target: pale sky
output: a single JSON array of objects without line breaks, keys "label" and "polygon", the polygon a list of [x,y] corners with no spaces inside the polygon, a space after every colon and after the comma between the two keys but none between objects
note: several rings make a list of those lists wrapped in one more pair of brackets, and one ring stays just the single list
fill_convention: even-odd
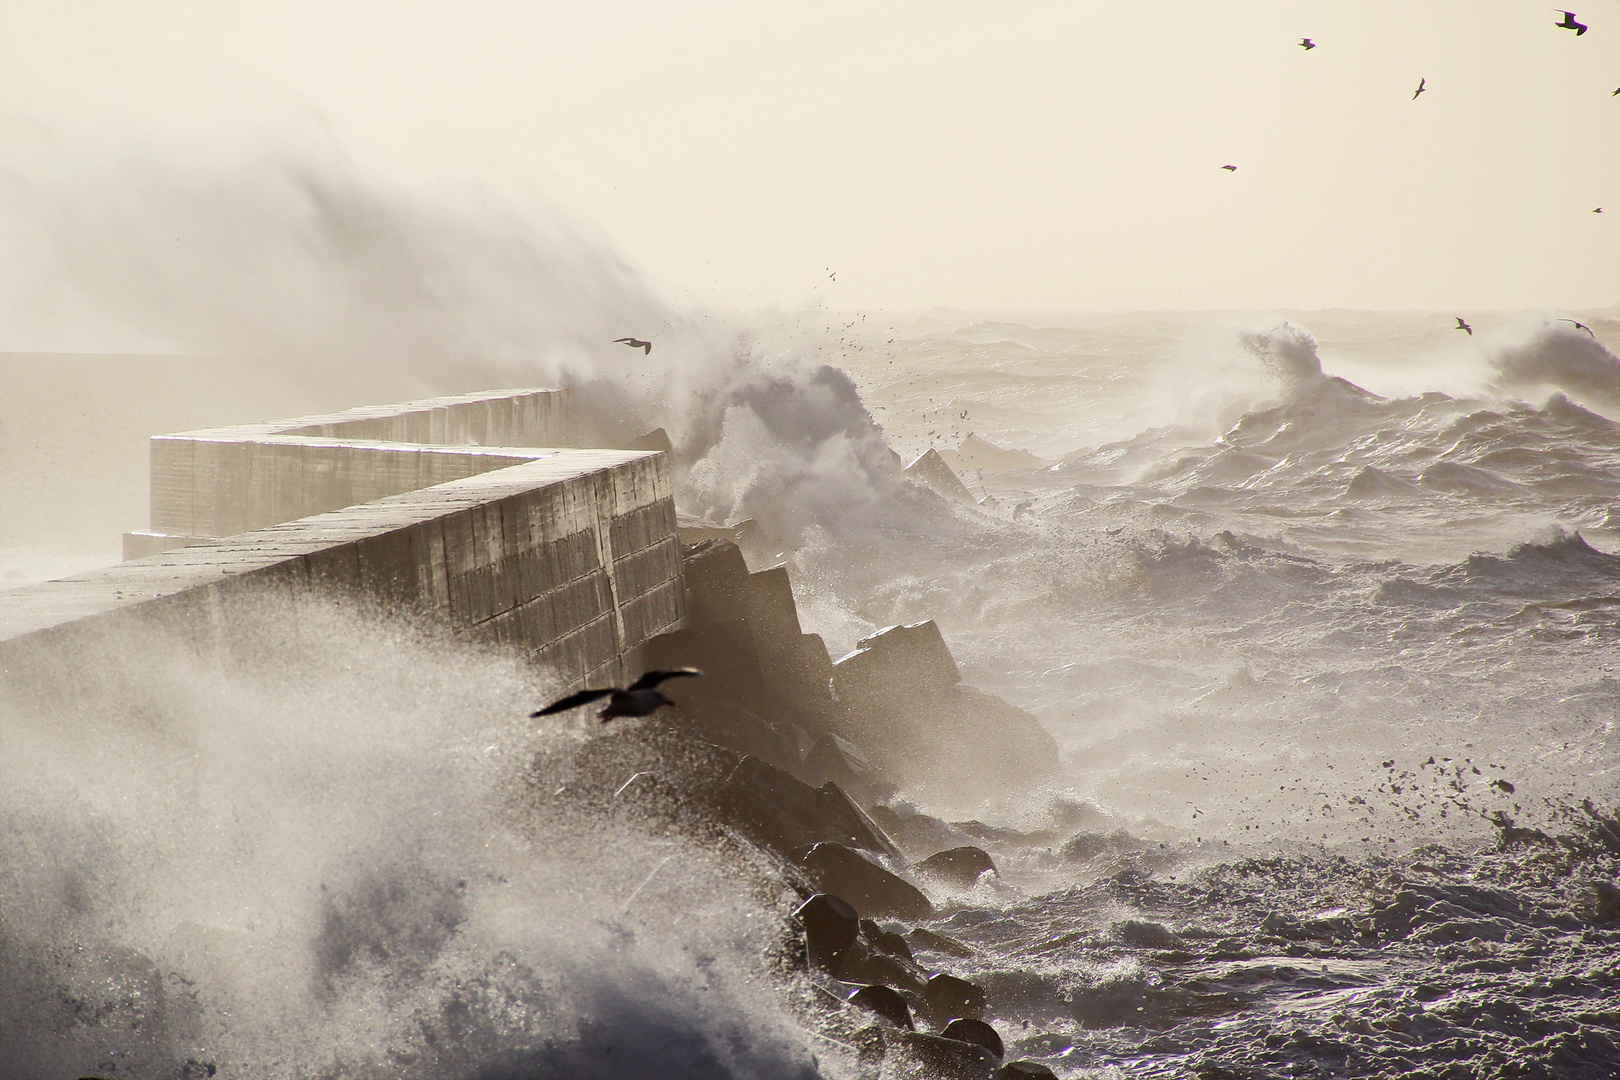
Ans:
[{"label": "pale sky", "polygon": [[0,170],[27,168],[46,148],[59,168],[132,154],[193,164],[278,148],[319,147],[417,192],[477,193],[532,214],[560,213],[610,244],[673,303],[734,308],[821,303],[839,309],[1482,308],[1590,307],[1620,303],[1620,95],[1620,0],[1579,0],[1583,37],[1553,26],[1561,16],[1542,0],[1389,2],[766,3],[52,2],[6,0],[0,8]]}]

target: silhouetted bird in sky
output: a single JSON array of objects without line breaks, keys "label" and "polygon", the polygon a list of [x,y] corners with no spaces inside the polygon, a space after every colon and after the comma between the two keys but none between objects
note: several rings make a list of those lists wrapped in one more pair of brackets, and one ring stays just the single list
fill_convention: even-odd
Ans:
[{"label": "silhouetted bird in sky", "polygon": [[626,338],[615,339],[615,343],[621,343],[633,348],[640,348],[644,350],[644,354],[649,355],[652,347],[651,342],[642,340],[632,337],[624,337]]},{"label": "silhouetted bird in sky", "polygon": [[1298,45],[1308,51],[1316,47],[1315,43],[1313,42],[1308,38],[1302,38]]},{"label": "silhouetted bird in sky", "polygon": [[1234,172],[1237,170],[1237,166],[1229,164],[1219,167],[1222,169],[1230,172]]},{"label": "silhouetted bird in sky", "polygon": [[1611,92],[1611,96],[1620,96],[1620,87]]},{"label": "silhouetted bird in sky", "polygon": [[626,688],[586,689],[564,697],[530,714],[531,718],[562,712],[608,696],[610,702],[597,714],[600,721],[606,722],[617,717],[640,717],[649,715],[661,707],[675,704],[655,688],[663,681],[677,677],[702,676],[702,672],[695,668],[686,667],[677,669],[648,671]]},{"label": "silhouetted bird in sky", "polygon": [[1603,207],[1597,207],[1592,212],[1596,214],[1600,214],[1604,212]]},{"label": "silhouetted bird in sky", "polygon": [[1574,30],[1578,37],[1587,31],[1588,26],[1577,21],[1573,12],[1561,9],[1552,9],[1563,12],[1564,20],[1555,24],[1556,27]]},{"label": "silhouetted bird in sky", "polygon": [[1421,94],[1425,92],[1426,78],[1420,78],[1419,87],[1414,92],[1412,99],[1414,100]]},{"label": "silhouetted bird in sky", "polygon": [[1452,329],[1458,329],[1466,331],[1471,337],[1473,333],[1473,328],[1460,317],[1456,317],[1457,325]]},{"label": "silhouetted bird in sky", "polygon": [[1587,325],[1572,319],[1562,318],[1558,320],[1567,322],[1595,337],[1595,333]]}]

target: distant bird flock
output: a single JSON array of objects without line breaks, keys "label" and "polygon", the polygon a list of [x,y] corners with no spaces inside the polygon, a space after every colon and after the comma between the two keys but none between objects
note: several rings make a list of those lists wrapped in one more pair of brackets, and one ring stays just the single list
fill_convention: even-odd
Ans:
[{"label": "distant bird flock", "polygon": [[[1563,19],[1553,24],[1557,28],[1572,30],[1577,37],[1585,34],[1590,26],[1579,21],[1574,12],[1561,9],[1552,9],[1563,14]],[[643,349],[644,353],[650,355],[652,346],[651,342],[633,337],[615,338],[615,342],[629,347]],[[1428,91],[1426,77],[1421,77],[1411,97],[1413,101]],[[1316,49],[1318,45],[1311,37],[1302,37],[1297,44],[1302,50],[1309,51]],[[1457,317],[1457,325],[1454,329],[1465,330],[1471,337],[1474,329],[1461,318]],[[1218,166],[1222,170],[1235,175],[1238,165],[1229,163]],[[836,281],[836,271],[829,267],[825,268],[829,280]],[[1600,206],[1591,210],[1592,214],[1603,214],[1604,208]],[[1611,97],[1620,96],[1620,87],[1611,92]],[[1577,323],[1583,329],[1587,328]]]},{"label": "distant bird flock", "polygon": [[[1573,31],[1577,37],[1585,34],[1590,27],[1578,21],[1574,12],[1561,9],[1552,9],[1564,15],[1562,20],[1553,24],[1556,27]],[[1310,37],[1301,37],[1297,46],[1306,51],[1310,51],[1318,47],[1317,43]],[[1427,92],[1426,77],[1421,77],[1410,99],[1415,101],[1419,96]],[[1457,324],[1453,329],[1465,331],[1469,336],[1473,336],[1473,328],[1460,317],[1456,317]],[[1238,167],[1234,164],[1224,164],[1218,168],[1234,174]],[[1594,214],[1603,214],[1604,207],[1598,207],[1590,211]],[[1620,87],[1611,92],[1611,97],[1620,96]],[[1574,323],[1582,329],[1592,333],[1584,324]],[[1568,319],[1559,321],[1574,322]]]}]

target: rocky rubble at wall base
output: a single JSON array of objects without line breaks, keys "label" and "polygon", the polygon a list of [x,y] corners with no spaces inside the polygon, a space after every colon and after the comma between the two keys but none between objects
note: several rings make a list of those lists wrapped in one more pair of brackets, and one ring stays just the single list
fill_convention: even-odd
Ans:
[{"label": "rocky rubble at wall base", "polygon": [[[989,854],[968,844],[929,845],[931,836],[960,836],[947,824],[886,803],[904,788],[930,783],[987,791],[1050,774],[1057,765],[1057,746],[1033,717],[984,692],[966,687],[936,625],[930,622],[886,629],[860,642],[856,651],[834,664],[819,636],[803,634],[785,569],[750,573],[736,544],[714,539],[684,549],[689,626],[648,642],[642,659],[647,668],[699,666],[707,677],[681,683],[678,711],[604,732],[583,743],[563,784],[548,772],[533,783],[530,796],[555,808],[611,815],[652,831],[673,831],[702,843],[745,852],[765,892],[775,885],[797,899],[782,963],[813,988],[798,1002],[805,1027],[875,1076],[949,1079],[1052,1075],[1035,1061],[1005,1061],[1002,1039],[984,1016],[984,989],[942,968],[971,949],[915,924],[937,914],[923,885],[961,890],[995,867]],[[899,843],[873,819],[873,811],[910,825]]]}]

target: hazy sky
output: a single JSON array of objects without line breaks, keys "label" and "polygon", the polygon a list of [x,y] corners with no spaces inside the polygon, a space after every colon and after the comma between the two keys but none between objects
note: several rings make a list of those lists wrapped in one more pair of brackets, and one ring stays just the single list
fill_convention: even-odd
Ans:
[{"label": "hazy sky", "polygon": [[14,170],[46,146],[57,160],[115,161],[120,153],[214,163],[276,145],[344,155],[363,173],[422,192],[483,192],[527,212],[559,211],[607,240],[671,301],[712,305],[999,309],[1426,307],[1586,307],[1620,302],[1620,95],[1620,0],[1580,0],[1577,15],[1591,30],[1577,38],[1544,0],[1428,2],[702,3],[4,2],[0,18],[0,167]]}]

